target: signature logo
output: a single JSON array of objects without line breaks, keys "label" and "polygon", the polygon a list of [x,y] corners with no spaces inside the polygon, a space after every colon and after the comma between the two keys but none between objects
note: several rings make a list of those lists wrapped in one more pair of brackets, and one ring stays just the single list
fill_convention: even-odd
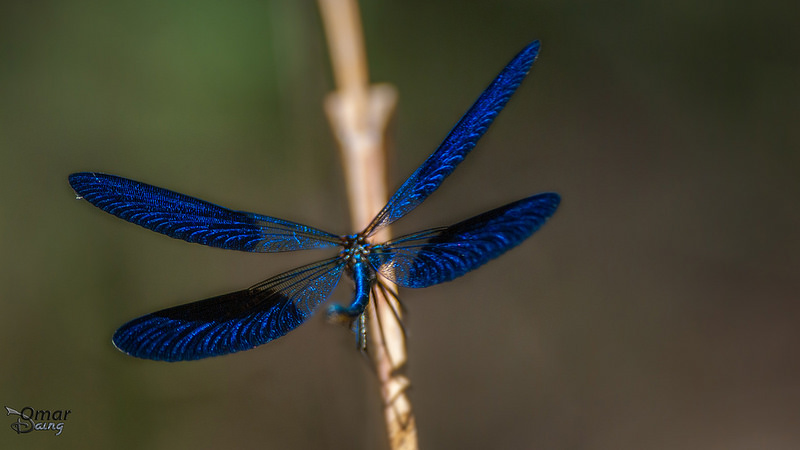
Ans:
[{"label": "signature logo", "polygon": [[16,422],[11,424],[11,428],[18,434],[25,434],[34,431],[54,431],[57,437],[62,434],[68,415],[73,411],[69,410],[37,410],[29,406],[27,406],[18,411],[5,405],[8,416],[17,416]]}]

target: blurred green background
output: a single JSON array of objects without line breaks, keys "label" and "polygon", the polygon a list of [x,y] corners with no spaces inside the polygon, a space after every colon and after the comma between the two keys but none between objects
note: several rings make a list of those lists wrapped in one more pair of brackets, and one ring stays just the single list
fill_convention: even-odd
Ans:
[{"label": "blurred green background", "polygon": [[[455,282],[401,294],[408,309],[411,390],[423,449],[503,448],[514,449],[800,449],[800,232],[800,126],[800,15],[795,1],[729,2],[416,1],[362,3],[372,80],[395,83],[400,93],[390,171],[394,189],[434,148],[500,68],[528,41],[542,39],[542,52],[530,76],[477,149],[433,197],[396,226],[397,233],[450,223],[539,191],[558,190],[565,200],[552,221],[523,246]],[[285,338],[252,351],[193,363],[165,364],[129,358],[113,348],[109,340],[117,326],[144,313],[242,288],[329,253],[254,255],[205,248],[150,233],[76,200],[65,179],[70,172],[89,170],[120,174],[231,207],[285,218],[339,233],[351,232],[338,153],[320,104],[333,85],[320,20],[314,1],[176,1],[107,2],[7,1],[0,4],[0,327],[0,401],[4,407],[72,410],[61,437],[45,432],[16,435],[10,427],[13,417],[0,418],[0,448],[7,449],[216,449],[377,449],[386,447],[376,381],[346,331],[317,317]],[[333,301],[347,302],[351,294],[343,282]]]}]

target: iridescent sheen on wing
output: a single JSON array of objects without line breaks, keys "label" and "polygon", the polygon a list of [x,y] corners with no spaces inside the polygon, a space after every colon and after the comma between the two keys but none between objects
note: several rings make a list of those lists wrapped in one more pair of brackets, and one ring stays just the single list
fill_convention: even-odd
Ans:
[{"label": "iridescent sheen on wing", "polygon": [[250,349],[285,335],[307,320],[319,305],[326,300],[339,281],[344,264],[340,258],[336,257],[291,270],[244,290],[162,310],[133,320],[120,327],[113,336],[114,345],[125,353],[142,358],[167,361],[192,360]]},{"label": "iridescent sheen on wing", "polygon": [[499,256],[520,243],[540,228],[559,206],[560,196],[554,193],[542,193],[501,207],[447,227],[426,230],[397,238],[377,246],[371,253],[371,263],[382,275],[400,286],[412,288],[423,288],[457,278]]},{"label": "iridescent sheen on wing", "polygon": [[284,220],[251,213],[231,210],[196,198],[114,175],[84,172],[70,175],[69,182],[78,195],[104,211],[130,222],[177,239],[219,248],[255,252],[276,252],[335,247],[341,243],[338,236],[314,228]]},{"label": "iridescent sheen on wing", "polygon": [[528,73],[539,52],[540,46],[539,41],[534,41],[523,49],[498,75],[453,128],[434,153],[430,155],[416,171],[406,180],[385,205],[365,231],[370,234],[381,227],[390,224],[408,213],[422,202],[441,185],[444,180],[475,146],[513,94]]}]

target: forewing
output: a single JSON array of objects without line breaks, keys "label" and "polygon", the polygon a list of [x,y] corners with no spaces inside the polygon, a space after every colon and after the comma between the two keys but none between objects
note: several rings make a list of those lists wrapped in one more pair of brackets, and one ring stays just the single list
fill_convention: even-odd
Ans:
[{"label": "forewing", "polygon": [[370,257],[371,263],[382,275],[403,287],[422,288],[454,279],[482,265],[517,245],[537,230],[556,210],[560,201],[559,195],[554,193],[543,193],[506,205],[451,226],[428,230],[398,238],[373,248]]},{"label": "forewing", "polygon": [[246,212],[235,211],[201,200],[165,189],[113,175],[83,172],[70,175],[69,182],[77,194],[99,208],[122,219],[174,238],[219,248],[256,252],[275,252],[332,247],[341,244],[338,236],[310,227],[279,219]]},{"label": "forewing", "polygon": [[123,352],[140,358],[169,361],[194,360],[250,349],[285,335],[308,319],[318,305],[325,301],[340,279],[344,262],[340,257],[330,259],[298,268],[271,278],[248,289],[162,310],[133,320],[120,327],[113,336],[113,344]]},{"label": "forewing", "polygon": [[443,181],[475,146],[527,74],[537,55],[540,47],[539,41],[535,41],[524,49],[502,70],[450,132],[438,148],[402,185],[366,229],[364,234],[370,235],[379,228],[395,221],[409,212],[421,203],[440,186]]}]

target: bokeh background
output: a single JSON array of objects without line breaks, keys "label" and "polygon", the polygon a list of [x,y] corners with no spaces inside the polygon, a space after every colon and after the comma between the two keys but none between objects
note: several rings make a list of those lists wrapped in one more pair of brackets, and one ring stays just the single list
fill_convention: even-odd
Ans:
[{"label": "bokeh background", "polygon": [[[465,2],[362,2],[372,80],[396,84],[401,98],[392,132],[391,186],[396,187],[429,153],[502,66],[528,41],[542,39],[542,52],[529,77],[477,149],[433,197],[397,225],[396,233],[448,224],[539,191],[557,190],[565,200],[553,220],[531,239],[498,260],[454,282],[418,291],[401,291],[408,313],[412,391],[422,449],[506,448],[511,449],[800,449],[800,208],[800,61],[797,2],[765,0],[760,2],[522,1]],[[376,378],[352,344],[352,336],[318,316],[287,337],[252,351],[193,363],[165,364],[129,358],[113,348],[109,336],[125,321],[154,310],[239,289],[328,253],[253,255],[206,248],[173,240],[125,223],[75,199],[65,177],[73,171],[93,170],[123,175],[236,208],[272,215],[342,233],[351,232],[339,156],[320,104],[333,83],[319,16],[314,1],[170,1],[8,1],[0,3],[0,400],[1,406],[72,410],[61,437],[48,432],[15,435],[11,417],[0,417],[0,449],[216,449],[386,449]],[[351,293],[344,282],[332,300],[347,302]]]}]

